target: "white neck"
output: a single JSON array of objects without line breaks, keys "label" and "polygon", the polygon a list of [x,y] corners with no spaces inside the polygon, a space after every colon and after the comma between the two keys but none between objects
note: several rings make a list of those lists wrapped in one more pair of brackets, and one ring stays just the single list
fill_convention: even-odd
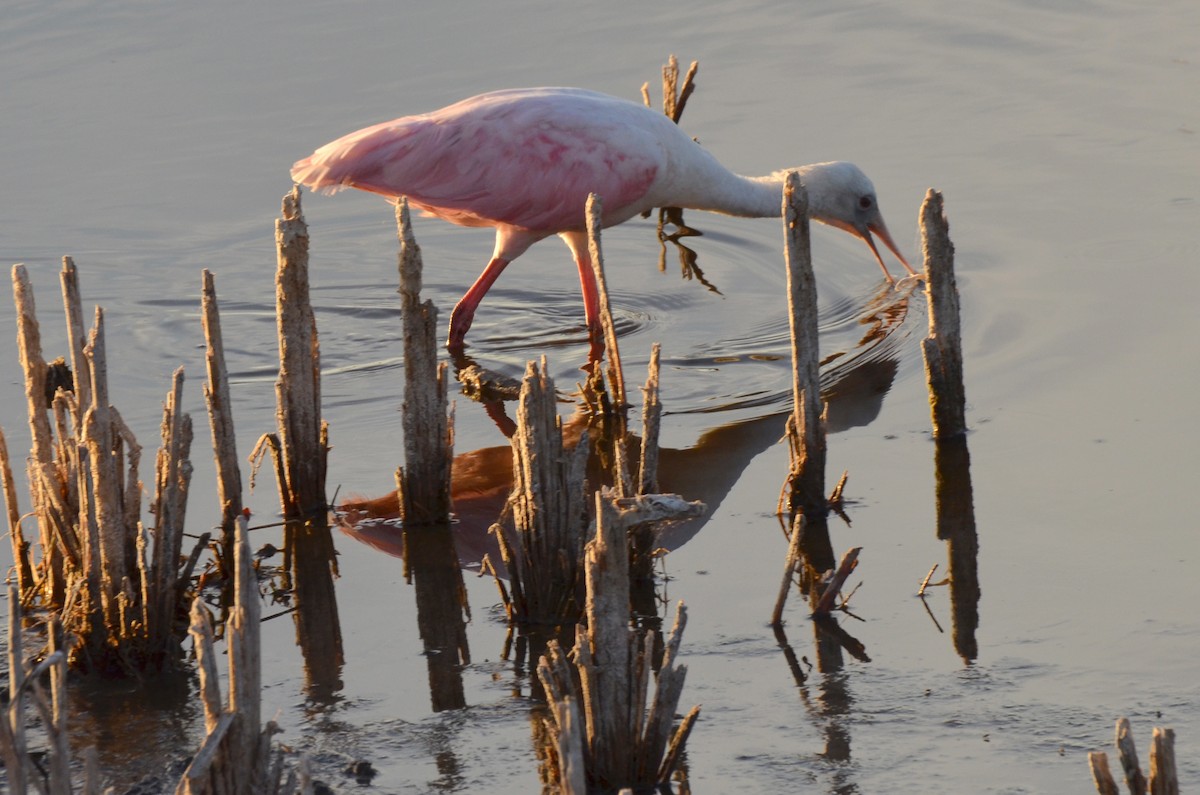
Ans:
[{"label": "white neck", "polygon": [[[691,202],[682,205],[690,208],[743,217],[779,217],[782,213],[782,196],[787,173],[796,170],[805,182],[811,166],[801,166],[794,169],[785,169],[762,177],[747,177],[734,174],[723,169],[724,173],[719,175],[711,175],[705,190]],[[821,208],[819,191],[813,192],[810,185],[810,217],[819,217]]]}]

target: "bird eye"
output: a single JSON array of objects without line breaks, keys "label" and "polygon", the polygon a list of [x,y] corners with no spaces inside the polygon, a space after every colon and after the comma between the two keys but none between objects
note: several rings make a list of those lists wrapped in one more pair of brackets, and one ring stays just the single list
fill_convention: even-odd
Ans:
[{"label": "bird eye", "polygon": [[869,196],[862,196],[859,200],[859,205],[861,209],[866,210],[870,210],[873,204],[873,198]]}]

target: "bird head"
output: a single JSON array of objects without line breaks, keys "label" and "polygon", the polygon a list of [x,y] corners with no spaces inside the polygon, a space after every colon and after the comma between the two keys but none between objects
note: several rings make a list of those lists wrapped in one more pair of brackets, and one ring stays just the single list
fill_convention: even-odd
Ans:
[{"label": "bird head", "polygon": [[798,169],[808,193],[811,217],[816,221],[839,228],[865,241],[872,251],[888,280],[894,282],[871,235],[877,236],[911,273],[912,269],[893,241],[879,209],[874,187],[869,178],[853,163],[838,161],[815,164]]}]

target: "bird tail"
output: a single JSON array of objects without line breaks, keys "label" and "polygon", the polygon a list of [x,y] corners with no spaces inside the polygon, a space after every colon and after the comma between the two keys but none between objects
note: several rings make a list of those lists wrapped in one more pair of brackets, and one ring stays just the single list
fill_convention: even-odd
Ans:
[{"label": "bird tail", "polygon": [[347,187],[351,187],[391,197],[398,195],[394,185],[406,183],[405,165],[412,146],[410,139],[420,127],[414,118],[387,122],[359,130],[318,148],[312,155],[296,162],[292,167],[291,174],[293,180],[315,191],[334,193]]},{"label": "bird tail", "polygon": [[314,154],[295,162],[290,170],[291,178],[295,183],[306,186],[312,190],[327,193],[334,193],[351,185],[348,175],[336,173],[328,159],[323,156],[323,150],[317,150]]}]

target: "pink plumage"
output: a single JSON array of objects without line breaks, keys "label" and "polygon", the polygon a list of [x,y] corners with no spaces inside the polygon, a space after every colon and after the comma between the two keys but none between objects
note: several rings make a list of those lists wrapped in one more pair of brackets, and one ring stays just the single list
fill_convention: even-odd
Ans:
[{"label": "pink plumage", "polygon": [[292,178],[317,190],[353,187],[394,198],[406,195],[410,203],[446,220],[469,226],[511,225],[547,235],[584,226],[584,202],[593,191],[614,207],[624,207],[644,197],[662,163],[663,154],[651,141],[621,141],[620,135],[628,126],[618,113],[598,113],[606,103],[621,111],[627,103],[587,92],[557,92],[552,103],[538,90],[501,91],[469,99],[432,113],[402,118],[357,131],[326,145],[293,166]]},{"label": "pink plumage", "polygon": [[[542,88],[499,91],[474,97],[428,114],[406,117],[365,128],[327,144],[293,165],[292,179],[313,189],[332,192],[349,186],[395,199],[404,195],[413,206],[459,225],[495,227],[498,237],[491,262],[452,312],[448,346],[460,349],[477,306],[506,265],[539,240],[557,233],[571,248],[578,266],[589,329],[597,329],[598,303],[584,236],[584,205],[590,192],[602,197],[604,226],[614,225],[657,206],[676,206],[752,216],[778,215],[784,171],[762,178],[742,178],[728,171],[664,115],[632,102],[580,89]],[[826,163],[799,168],[808,186],[813,217],[863,237],[879,257],[869,234],[874,230],[908,267],[892,242],[875,205],[874,190],[866,176],[850,163]]]}]

